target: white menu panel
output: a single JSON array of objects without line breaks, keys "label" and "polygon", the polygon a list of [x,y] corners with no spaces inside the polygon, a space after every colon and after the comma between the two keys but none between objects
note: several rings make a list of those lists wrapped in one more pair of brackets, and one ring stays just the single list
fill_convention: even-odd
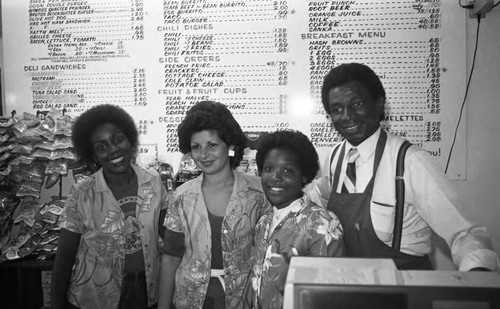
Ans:
[{"label": "white menu panel", "polygon": [[[455,1],[429,0],[356,0],[352,1],[254,0],[243,1],[173,0],[2,0],[4,42],[5,111],[35,111],[59,108],[75,116],[95,104],[110,103],[120,105],[132,114],[138,125],[142,147],[139,151],[141,156],[161,156],[176,167],[179,159],[176,129],[187,109],[197,101],[211,99],[226,104],[246,131],[270,131],[287,128],[299,129],[310,137],[323,159],[328,149],[340,139],[322,109],[320,90],[323,77],[335,65],[350,62],[362,62],[372,67],[381,78],[387,93],[386,126],[391,132],[402,136],[430,151],[445,166],[464,93],[466,69],[465,14]],[[465,134],[459,134],[448,173],[451,178],[465,178]]]}]

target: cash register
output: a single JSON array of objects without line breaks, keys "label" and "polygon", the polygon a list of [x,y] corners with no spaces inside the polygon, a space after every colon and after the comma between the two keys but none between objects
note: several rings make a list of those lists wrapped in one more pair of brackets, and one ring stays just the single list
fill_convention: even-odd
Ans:
[{"label": "cash register", "polygon": [[338,258],[309,257],[294,257],[291,261],[287,277],[284,294],[284,309],[322,309],[326,308],[347,309],[500,309],[500,275],[495,272],[424,271],[398,271],[392,260],[386,259]]}]

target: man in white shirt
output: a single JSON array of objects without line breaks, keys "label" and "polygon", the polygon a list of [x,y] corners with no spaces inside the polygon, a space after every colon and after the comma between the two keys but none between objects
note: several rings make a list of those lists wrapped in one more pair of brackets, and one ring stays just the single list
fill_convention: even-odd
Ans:
[{"label": "man in white shirt", "polygon": [[[445,240],[451,249],[454,263],[460,271],[479,270],[500,270],[499,257],[492,249],[488,232],[485,228],[469,222],[458,212],[459,199],[450,182],[435,163],[429,153],[415,145],[408,149],[404,162],[404,207],[401,224],[395,224],[396,193],[395,184],[396,165],[398,152],[404,140],[381,129],[380,121],[384,119],[385,91],[378,76],[366,65],[355,63],[338,65],[326,75],[322,88],[322,102],[325,110],[331,117],[334,127],[346,139],[332,152],[322,170],[322,175],[307,188],[306,192],[312,200],[336,213],[342,223],[347,256],[392,258],[399,269],[433,269],[428,257],[431,250],[431,231],[435,232]],[[393,244],[393,234],[401,234],[400,240]]]}]

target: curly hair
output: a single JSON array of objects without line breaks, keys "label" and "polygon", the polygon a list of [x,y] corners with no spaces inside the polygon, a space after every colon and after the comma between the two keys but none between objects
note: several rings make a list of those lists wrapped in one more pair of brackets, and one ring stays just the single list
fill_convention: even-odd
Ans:
[{"label": "curly hair", "polygon": [[306,182],[302,184],[304,186],[312,181],[316,176],[319,170],[319,161],[317,152],[313,145],[307,136],[302,133],[302,132],[294,130],[285,130],[283,131],[278,131],[265,135],[259,144],[256,156],[256,160],[259,173],[261,173],[266,155],[272,150],[278,148],[287,150],[297,155],[299,166],[303,175],[306,179]]},{"label": "curly hair", "polygon": [[230,164],[232,169],[236,168],[242,160],[246,143],[246,138],[240,126],[226,106],[222,103],[211,101],[200,101],[191,107],[186,114],[186,116],[178,126],[179,150],[184,154],[191,152],[191,138],[194,133],[206,130],[213,130],[217,132],[221,140],[229,146],[233,146],[235,154],[230,159]]},{"label": "curly hair", "polygon": [[[380,79],[374,71],[369,67],[363,64],[357,63],[349,63],[345,64],[342,64],[335,67],[325,76],[322,86],[321,93],[321,98],[324,109],[327,114],[330,115],[329,96],[330,89],[352,82],[357,81],[363,84],[369,91],[375,101],[382,97],[385,102],[386,96],[385,90]],[[381,115],[381,121],[385,118],[384,114]]]},{"label": "curly hair", "polygon": [[95,106],[85,111],[77,118],[72,127],[72,140],[75,152],[82,161],[88,163],[93,162],[94,158],[93,146],[91,142],[91,137],[94,131],[103,124],[110,123],[115,125],[121,129],[131,145],[134,152],[137,150],[138,142],[138,132],[133,119],[125,110],[118,106],[109,104],[104,104]]}]

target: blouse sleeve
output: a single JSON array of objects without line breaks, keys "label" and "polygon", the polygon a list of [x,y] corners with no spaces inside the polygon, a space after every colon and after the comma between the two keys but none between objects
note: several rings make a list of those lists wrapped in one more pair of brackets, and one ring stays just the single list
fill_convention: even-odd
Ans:
[{"label": "blouse sleeve", "polygon": [[343,231],[342,227],[337,217],[331,212],[323,209],[317,213],[316,219],[314,222],[314,231],[312,231],[312,239],[311,246],[309,250],[309,256],[341,256],[344,254]]}]

